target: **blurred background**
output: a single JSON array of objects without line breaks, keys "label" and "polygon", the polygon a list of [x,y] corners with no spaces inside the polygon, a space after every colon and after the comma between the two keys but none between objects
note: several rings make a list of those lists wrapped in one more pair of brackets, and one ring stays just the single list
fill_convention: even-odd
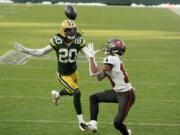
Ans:
[{"label": "blurred background", "polygon": [[[31,57],[15,51],[12,45],[13,42],[18,42],[29,48],[41,48],[49,45],[49,39],[59,32],[59,28],[60,24],[66,17],[64,13],[65,5],[73,3],[77,11],[78,15],[75,21],[78,27],[83,33],[83,37],[87,43],[93,42],[95,49],[100,49],[110,38],[120,38],[124,40],[126,44],[127,50],[122,58],[131,83],[136,90],[136,101],[129,113],[125,122],[128,126],[133,131],[133,135],[180,135],[180,52],[180,12],[179,8],[180,0],[96,0],[92,1],[88,0],[50,1],[20,1],[0,0],[0,99],[0,135],[91,135],[93,134],[88,132],[82,133],[79,129],[75,113],[72,102],[73,98],[68,96],[61,99],[59,106],[53,106],[52,99],[50,92],[54,89],[59,90],[63,87],[56,82],[56,55],[53,51],[42,57]],[[106,79],[101,82],[97,82],[96,79],[89,76],[88,63],[79,52],[78,58],[79,86],[82,92],[82,102],[85,121],[89,121],[89,96],[96,92],[111,88],[110,82]],[[116,104],[106,104],[102,103],[100,106],[98,132],[93,135],[120,135],[114,128],[112,123],[118,107]],[[101,52],[95,56],[100,65],[105,55]]]},{"label": "blurred background", "polygon": [[[37,3],[45,1],[49,1],[53,3],[63,2],[78,3],[102,3],[110,5],[131,5],[133,3],[139,4],[150,5],[155,5],[164,3],[168,3],[179,4],[180,2],[179,0],[13,0],[13,2],[21,3],[28,2]],[[1,1],[7,2],[12,0],[0,0]]]}]

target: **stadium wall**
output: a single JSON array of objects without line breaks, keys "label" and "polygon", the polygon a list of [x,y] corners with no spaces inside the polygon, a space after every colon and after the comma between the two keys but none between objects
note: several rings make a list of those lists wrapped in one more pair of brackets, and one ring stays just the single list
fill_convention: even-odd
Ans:
[{"label": "stadium wall", "polygon": [[148,5],[158,5],[164,3],[178,4],[180,4],[180,0],[131,0],[131,3],[141,4]]},{"label": "stadium wall", "polygon": [[110,5],[131,5],[133,3],[139,4],[150,5],[156,5],[164,3],[169,3],[167,2],[174,4],[180,4],[180,0],[12,0],[15,2],[22,3],[27,2],[38,3],[44,1],[51,1],[52,3],[63,2],[80,3],[78,2],[85,3],[104,3]]}]

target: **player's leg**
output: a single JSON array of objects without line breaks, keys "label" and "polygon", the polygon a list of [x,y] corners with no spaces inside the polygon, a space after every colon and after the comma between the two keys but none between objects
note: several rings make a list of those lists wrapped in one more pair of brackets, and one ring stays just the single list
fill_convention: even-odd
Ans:
[{"label": "player's leg", "polygon": [[130,131],[129,132],[125,124],[123,123],[127,115],[129,110],[133,103],[134,103],[135,99],[134,91],[132,90],[125,92],[118,92],[116,93],[118,102],[119,102],[118,112],[115,118],[114,123],[115,128],[120,131],[123,135],[129,135],[131,134]]},{"label": "player's leg", "polygon": [[80,101],[81,97],[81,92],[78,86],[78,80],[79,80],[78,76],[78,72],[76,72],[72,74],[71,77],[71,81],[70,79],[68,83],[71,88],[70,90],[72,95],[73,93],[74,100],[73,101],[74,105],[77,115],[83,114],[82,113],[81,99]]},{"label": "player's leg", "polygon": [[106,91],[96,93],[90,96],[90,117],[91,121],[81,126],[85,127],[84,128],[93,132],[96,132],[97,130],[97,120],[99,109],[99,103],[102,102],[115,102],[115,103],[117,102],[116,95],[115,91],[113,90],[104,90]]},{"label": "player's leg", "polygon": [[78,84],[79,77],[78,76],[78,72],[76,71],[75,73],[71,75],[71,76],[73,80],[74,81],[70,83],[70,84],[74,91],[73,92],[73,97],[74,97],[73,101],[77,116],[79,123],[79,127],[82,131],[86,131],[85,130],[81,125],[81,123],[85,123],[84,122],[82,111],[81,96],[81,92],[77,84]]},{"label": "player's leg", "polygon": [[61,96],[67,95],[71,95],[69,96],[73,95],[71,89],[72,88],[68,85],[67,81],[68,82],[72,80],[70,76],[65,76],[64,80],[63,77],[63,75],[57,74],[57,79],[60,84],[64,86],[64,88],[63,89],[59,91],[57,90],[53,90],[52,89],[51,94],[53,97],[53,101],[55,105],[58,105],[58,102]]},{"label": "player's leg", "polygon": [[113,90],[104,90],[106,91],[96,93],[90,96],[90,119],[93,120],[97,120],[97,118],[99,110],[99,103],[102,102],[117,102],[116,95],[115,91]]},{"label": "player's leg", "polygon": [[68,95],[72,96],[73,95],[69,92],[67,92],[69,91],[65,88],[61,89],[60,91],[54,90],[51,91],[51,94],[53,97],[54,98],[53,101],[55,105],[58,105],[58,101],[60,98],[60,96]]},{"label": "player's leg", "polygon": [[[78,73],[76,72],[68,76],[62,75],[61,74],[58,78],[59,81],[66,89],[60,91],[59,93],[63,95],[73,95],[74,98],[73,101],[75,109],[79,123],[80,123],[84,122],[82,112],[81,97],[81,93],[79,88],[77,84],[78,82]],[[79,128],[82,130],[84,130],[81,127]]]}]

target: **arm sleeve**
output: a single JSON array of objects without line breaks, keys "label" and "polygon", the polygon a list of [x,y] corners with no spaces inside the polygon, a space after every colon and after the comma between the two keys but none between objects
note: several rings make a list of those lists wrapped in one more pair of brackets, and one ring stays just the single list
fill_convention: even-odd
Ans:
[{"label": "arm sleeve", "polygon": [[49,41],[49,42],[52,47],[52,48],[56,49],[56,44],[54,40],[54,38],[51,38]]},{"label": "arm sleeve", "polygon": [[82,54],[84,54],[87,58],[92,57],[93,57],[91,53],[87,47],[86,46],[84,47],[80,50]]},{"label": "arm sleeve", "polygon": [[35,49],[25,48],[24,52],[31,55],[36,56],[40,56],[44,55],[49,52],[53,50],[52,46],[50,45],[49,45],[45,47],[40,49]]}]

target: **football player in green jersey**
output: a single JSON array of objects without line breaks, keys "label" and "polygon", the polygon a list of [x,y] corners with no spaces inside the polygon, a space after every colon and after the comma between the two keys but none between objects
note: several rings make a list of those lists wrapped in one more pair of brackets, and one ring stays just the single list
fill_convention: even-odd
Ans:
[{"label": "football player in green jersey", "polygon": [[78,31],[75,22],[73,22],[73,21],[68,19],[63,21],[60,27],[60,33],[57,34],[53,36],[50,40],[50,44],[47,46],[43,48],[39,49],[33,49],[27,48],[22,45],[18,43],[14,43],[15,48],[20,51],[28,54],[36,56],[40,56],[45,54],[53,50],[55,50],[57,57],[57,62],[58,66],[57,73],[57,78],[60,83],[64,86],[64,89],[60,90],[61,91],[52,90],[51,93],[53,97],[54,104],[57,105],[59,100],[61,96],[66,95],[73,95],[74,99],[74,105],[79,123],[79,128],[83,131],[85,130],[81,127],[81,123],[83,123],[84,122],[82,113],[81,100],[80,101],[81,94],[80,90],[78,86],[78,75],[76,61],[78,52],[81,51],[84,55],[88,57],[88,58],[92,56],[87,47],[85,42]]}]

